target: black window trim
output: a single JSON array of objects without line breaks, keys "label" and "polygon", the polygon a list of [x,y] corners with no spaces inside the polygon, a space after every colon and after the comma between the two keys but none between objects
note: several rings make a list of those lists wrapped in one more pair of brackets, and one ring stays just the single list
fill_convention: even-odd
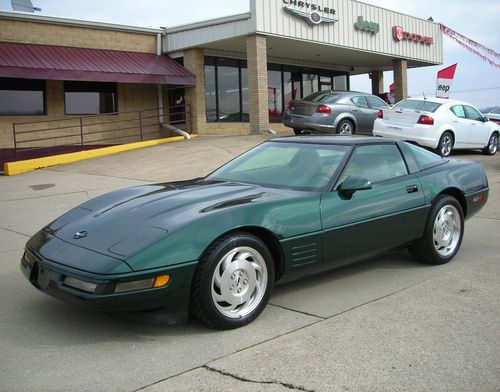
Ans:
[{"label": "black window trim", "polygon": [[[104,114],[109,115],[117,115],[119,111],[118,92],[118,87],[117,83],[111,82],[98,82],[76,81],[63,81],[63,96],[64,110],[65,116],[88,116]],[[78,92],[114,93],[114,107],[112,112],[96,113],[68,113],[66,105],[66,93]],[[109,91],[105,91],[98,90],[95,89],[101,87],[109,87]],[[68,92],[67,88],[68,85],[70,88]]]},{"label": "black window trim", "polygon": [[[47,96],[46,92],[47,88],[47,81],[42,79],[34,79],[12,78],[0,78],[0,90],[5,91],[42,91],[42,101],[43,109],[42,113],[24,113],[20,114],[12,113],[0,113],[0,117],[13,117],[36,116],[47,116]],[[29,84],[38,84],[40,89],[36,89],[30,88]]]}]

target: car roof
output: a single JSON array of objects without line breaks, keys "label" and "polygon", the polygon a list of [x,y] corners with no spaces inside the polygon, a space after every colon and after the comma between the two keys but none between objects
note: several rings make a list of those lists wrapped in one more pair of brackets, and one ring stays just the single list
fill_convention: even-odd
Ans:
[{"label": "car roof", "polygon": [[334,135],[323,136],[319,135],[317,136],[289,136],[270,139],[269,141],[274,142],[290,143],[311,144],[336,145],[347,145],[352,146],[356,145],[392,143],[397,142],[397,140],[386,138],[371,136],[359,136],[355,135],[351,136]]},{"label": "car roof", "polygon": [[425,101],[442,104],[446,104],[455,105],[459,104],[460,105],[464,104],[465,105],[474,106],[474,105],[467,102],[453,99],[450,99],[433,97],[415,96],[417,97],[409,97],[404,100],[416,100]]}]

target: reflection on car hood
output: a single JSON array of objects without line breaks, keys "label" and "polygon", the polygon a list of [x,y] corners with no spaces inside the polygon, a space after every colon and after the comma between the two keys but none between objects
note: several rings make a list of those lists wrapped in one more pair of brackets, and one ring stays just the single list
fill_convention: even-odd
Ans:
[{"label": "reflection on car hood", "polygon": [[47,226],[46,230],[65,241],[81,247],[124,258],[142,249],[166,236],[171,231],[202,214],[253,202],[262,198],[271,196],[279,197],[279,193],[272,195],[255,185],[217,181],[194,180],[174,183],[154,184],[128,188],[103,195],[85,203],[63,215]]}]

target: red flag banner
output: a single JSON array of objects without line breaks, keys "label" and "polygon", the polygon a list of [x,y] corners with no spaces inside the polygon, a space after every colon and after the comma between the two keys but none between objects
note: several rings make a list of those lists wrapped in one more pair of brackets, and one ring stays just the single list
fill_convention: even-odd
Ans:
[{"label": "red flag banner", "polygon": [[484,55],[477,50],[478,49],[496,58],[500,58],[500,54],[497,52],[480,44],[473,40],[458,33],[452,29],[440,23],[440,28],[442,32],[448,36],[470,52],[478,56],[484,61],[497,68],[500,68],[500,64]]},{"label": "red flag banner", "polygon": [[449,98],[449,96],[454,76],[456,70],[457,64],[454,64],[444,69],[440,70],[437,74],[436,97],[443,98]]}]

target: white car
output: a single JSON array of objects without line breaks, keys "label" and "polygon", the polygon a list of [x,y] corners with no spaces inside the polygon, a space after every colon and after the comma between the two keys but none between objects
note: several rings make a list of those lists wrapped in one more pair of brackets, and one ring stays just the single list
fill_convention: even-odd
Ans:
[{"label": "white car", "polygon": [[490,121],[480,113],[478,109],[468,103],[456,100],[436,98],[415,97],[406,99],[401,101],[391,108],[380,110],[374,124],[373,135],[413,142],[425,147],[433,149],[442,156],[448,156],[453,149],[482,149],[483,153],[493,155],[497,152],[500,130],[500,126]]}]

